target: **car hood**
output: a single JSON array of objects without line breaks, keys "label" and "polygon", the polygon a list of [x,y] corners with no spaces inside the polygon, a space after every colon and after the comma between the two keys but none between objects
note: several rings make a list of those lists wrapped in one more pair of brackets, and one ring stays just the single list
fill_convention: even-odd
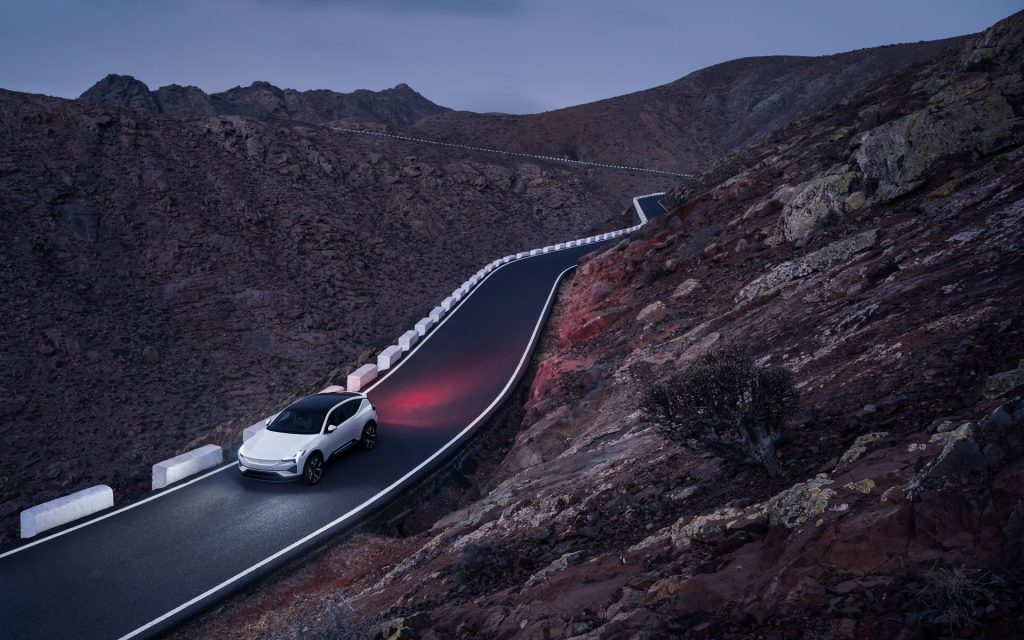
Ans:
[{"label": "car hood", "polygon": [[296,434],[275,432],[264,429],[259,431],[246,441],[240,450],[240,454],[258,459],[271,460],[280,460],[290,456],[301,449],[303,449],[319,436],[319,434]]}]

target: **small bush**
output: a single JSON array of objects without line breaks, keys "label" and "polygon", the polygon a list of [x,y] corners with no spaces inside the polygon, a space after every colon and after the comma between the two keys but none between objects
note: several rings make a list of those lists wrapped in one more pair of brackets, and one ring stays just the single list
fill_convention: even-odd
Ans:
[{"label": "small bush", "polygon": [[646,418],[658,424],[664,437],[694,449],[694,442],[724,458],[762,466],[770,476],[780,475],[774,448],[785,421],[796,409],[797,397],[790,370],[777,366],[757,366],[746,351],[736,348],[728,348],[707,355],[680,374],[650,388],[642,399],[642,410]]},{"label": "small bush", "polygon": [[[979,613],[993,598],[992,592],[988,589],[980,571],[974,571],[960,567],[951,569],[943,568],[927,572],[924,577],[926,584],[918,598],[927,606],[924,617],[947,621],[950,629],[973,629],[979,623]],[[927,616],[929,612],[939,615]]]}]

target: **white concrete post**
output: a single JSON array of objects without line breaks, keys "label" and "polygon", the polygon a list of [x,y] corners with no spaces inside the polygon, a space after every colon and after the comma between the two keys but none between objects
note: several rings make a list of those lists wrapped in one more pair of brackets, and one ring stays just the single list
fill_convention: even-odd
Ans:
[{"label": "white concrete post", "polygon": [[408,351],[415,345],[419,338],[419,334],[414,330],[409,330],[400,336],[398,343],[404,353]]},{"label": "white concrete post", "polygon": [[21,512],[20,517],[20,534],[22,538],[32,537],[44,531],[73,521],[113,506],[113,491],[108,485],[97,485],[32,507]]},{"label": "white concrete post", "polygon": [[401,347],[397,345],[391,345],[380,353],[377,360],[377,367],[380,372],[384,371],[390,368],[399,361],[402,355],[403,351]]},{"label": "white concrete post", "polygon": [[414,327],[418,335],[422,337],[426,335],[434,325],[434,321],[428,317],[423,318],[414,325]]},{"label": "white concrete post", "polygon": [[218,465],[223,461],[223,451],[221,447],[211,444],[195,449],[153,465],[152,470],[152,490],[160,489],[191,475]]},{"label": "white concrete post", "polygon": [[347,388],[351,391],[359,391],[377,377],[378,370],[376,365],[367,363],[363,365],[347,376]]}]

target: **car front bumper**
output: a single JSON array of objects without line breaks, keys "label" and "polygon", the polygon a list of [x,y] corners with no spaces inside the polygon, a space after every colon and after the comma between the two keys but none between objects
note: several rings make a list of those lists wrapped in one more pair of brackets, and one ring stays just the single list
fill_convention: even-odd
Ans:
[{"label": "car front bumper", "polygon": [[272,480],[295,480],[300,478],[301,474],[296,463],[292,461],[273,461],[254,459],[239,455],[238,462],[239,471],[245,476],[259,479]]}]

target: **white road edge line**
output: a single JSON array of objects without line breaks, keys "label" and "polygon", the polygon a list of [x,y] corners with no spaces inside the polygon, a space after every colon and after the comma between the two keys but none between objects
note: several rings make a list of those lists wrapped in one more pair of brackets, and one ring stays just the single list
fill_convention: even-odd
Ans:
[{"label": "white road edge line", "polygon": [[103,520],[161,497],[192,484],[235,465],[235,461],[225,465],[161,492],[92,519],[69,528],[47,536],[0,554],[0,559],[9,556],[37,545]]},{"label": "white road edge line", "polygon": [[210,589],[123,636],[118,640],[128,640],[208,597],[334,527],[362,511],[402,484],[462,438],[490,413],[495,406],[505,400],[507,394],[518,378],[526,362],[536,343],[540,330],[547,315],[558,287],[565,274],[577,267],[572,265],[559,274],[555,281],[535,326],[533,333],[516,369],[500,393],[483,412],[466,427],[433,454],[393,483],[345,514],[279,551]]}]

